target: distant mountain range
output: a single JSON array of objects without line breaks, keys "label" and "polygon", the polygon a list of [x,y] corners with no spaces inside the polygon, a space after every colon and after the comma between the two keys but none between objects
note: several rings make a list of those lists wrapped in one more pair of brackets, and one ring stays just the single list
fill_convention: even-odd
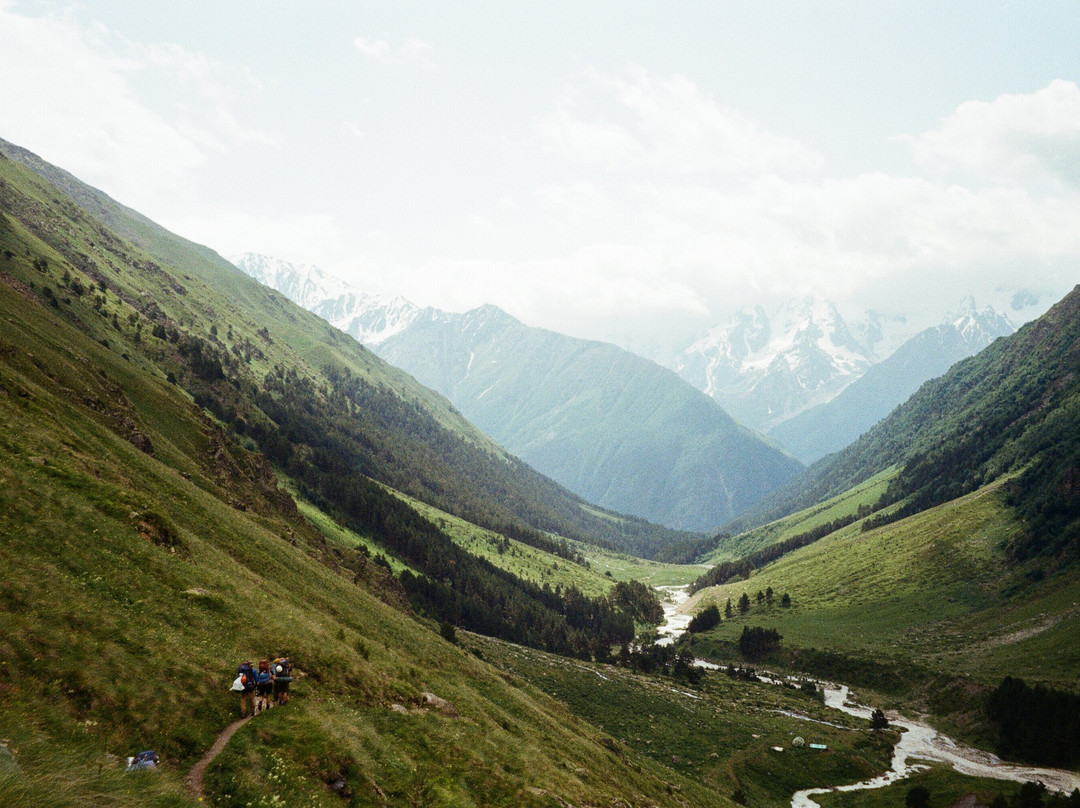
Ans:
[{"label": "distant mountain range", "polygon": [[989,307],[979,311],[970,297],[949,322],[923,331],[910,339],[884,360],[873,366],[829,401],[806,410],[772,428],[768,433],[803,462],[809,464],[850,444],[914,393],[922,383],[945,372],[955,363],[977,353],[999,337],[1011,334],[1016,329],[1008,318]]},{"label": "distant mountain range", "polygon": [[[316,268],[252,254],[236,258],[237,266],[340,328],[449,398],[470,420],[539,470],[596,503],[682,529],[708,530],[742,510],[787,477],[769,462],[763,475],[731,468],[731,451],[720,452],[726,460],[702,461],[702,452],[733,433],[725,418],[711,412],[683,424],[672,416],[694,398],[685,391],[667,392],[674,380],[654,365],[622,350],[527,327],[491,305],[460,315],[415,306],[400,298],[383,298],[356,290]],[[968,300],[944,323],[903,340],[905,322],[887,320],[872,311],[851,326],[831,302],[808,298],[792,302],[769,314],[760,306],[738,312],[727,324],[713,329],[675,358],[673,369],[687,384],[703,392],[739,422],[763,431],[802,463],[808,464],[851,443],[910,396],[922,383],[1016,329],[1006,316]],[[641,424],[661,435],[676,435],[686,448],[656,453]],[[611,384],[604,410],[576,391]],[[761,487],[756,497],[742,490],[736,479]],[[648,396],[640,392],[638,378],[648,378]],[[759,450],[747,450],[752,469]],[[608,364],[596,369],[600,353]]]},{"label": "distant mountain range", "polygon": [[849,326],[831,302],[808,298],[791,302],[770,315],[760,306],[737,312],[728,323],[714,328],[674,359],[673,367],[680,376],[715,399],[739,421],[763,432],[810,408],[828,401],[877,362],[885,341],[881,319],[872,313],[858,326]]},{"label": "distant mountain range", "polygon": [[321,300],[310,292],[327,276],[311,267],[294,267],[263,258],[243,256],[236,265],[357,337],[382,357],[448,397],[467,418],[529,464],[590,501],[678,529],[709,531],[756,503],[765,494],[792,480],[802,469],[797,461],[732,419],[716,402],[662,367],[610,344],[579,339],[524,325],[495,306],[484,306],[461,315],[413,307],[401,301],[385,301],[329,283]]}]

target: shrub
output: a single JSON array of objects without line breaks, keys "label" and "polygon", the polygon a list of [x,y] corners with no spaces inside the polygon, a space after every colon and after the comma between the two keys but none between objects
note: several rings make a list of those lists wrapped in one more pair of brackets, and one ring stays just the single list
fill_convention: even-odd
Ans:
[{"label": "shrub", "polygon": [[720,613],[717,605],[711,605],[694,616],[687,627],[687,631],[691,633],[696,633],[705,631],[714,627],[720,623]]}]

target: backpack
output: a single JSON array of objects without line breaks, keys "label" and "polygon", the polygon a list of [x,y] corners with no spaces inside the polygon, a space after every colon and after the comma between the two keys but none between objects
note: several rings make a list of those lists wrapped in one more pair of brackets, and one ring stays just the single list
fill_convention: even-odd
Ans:
[{"label": "backpack", "polygon": [[243,662],[237,668],[237,676],[244,677],[242,681],[245,692],[254,688],[256,680],[256,674],[250,662]]},{"label": "backpack", "polygon": [[131,771],[156,768],[158,758],[154,750],[146,750],[138,754],[128,765],[127,770]]},{"label": "backpack", "polygon": [[287,658],[276,658],[272,664],[271,669],[275,676],[277,682],[286,684],[292,681],[291,670],[291,661]]}]

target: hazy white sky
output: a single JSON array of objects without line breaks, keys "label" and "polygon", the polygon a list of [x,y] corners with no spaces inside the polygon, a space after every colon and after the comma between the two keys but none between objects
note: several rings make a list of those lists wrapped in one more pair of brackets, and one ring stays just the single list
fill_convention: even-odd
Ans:
[{"label": "hazy white sky", "polygon": [[227,254],[251,250],[320,266],[363,288],[457,311],[492,301],[530,324],[631,345],[692,336],[725,319],[738,306],[810,294],[834,299],[845,313],[919,311],[932,321],[967,293],[1005,309],[1018,289],[1033,292],[1041,302],[1020,315],[1041,312],[1080,280],[1080,5],[1076,2],[777,3],[761,2],[271,2],[96,0],[78,3],[0,1],[0,136],[30,149],[170,228]]}]

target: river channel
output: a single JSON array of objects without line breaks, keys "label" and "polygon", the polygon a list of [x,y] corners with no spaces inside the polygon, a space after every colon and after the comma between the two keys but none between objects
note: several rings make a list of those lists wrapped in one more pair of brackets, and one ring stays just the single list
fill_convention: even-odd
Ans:
[{"label": "river channel", "polygon": [[[833,791],[851,791],[885,787],[926,767],[926,762],[946,763],[961,774],[1019,782],[1038,781],[1049,789],[1068,793],[1080,787],[1080,773],[1057,769],[1031,767],[1002,761],[993,754],[958,743],[937,731],[927,723],[892,712],[887,716],[892,727],[902,730],[901,740],[895,746],[890,770],[879,776],[862,782],[842,786],[808,789],[796,792],[791,801],[792,808],[820,808],[812,796]],[[664,605],[665,622],[659,628],[660,644],[671,644],[687,629],[691,616],[678,611],[689,596],[688,587],[657,587]],[[870,718],[871,708],[852,702],[848,686],[822,681],[825,705],[858,718]],[[704,667],[717,667],[703,660],[697,660]]]}]

